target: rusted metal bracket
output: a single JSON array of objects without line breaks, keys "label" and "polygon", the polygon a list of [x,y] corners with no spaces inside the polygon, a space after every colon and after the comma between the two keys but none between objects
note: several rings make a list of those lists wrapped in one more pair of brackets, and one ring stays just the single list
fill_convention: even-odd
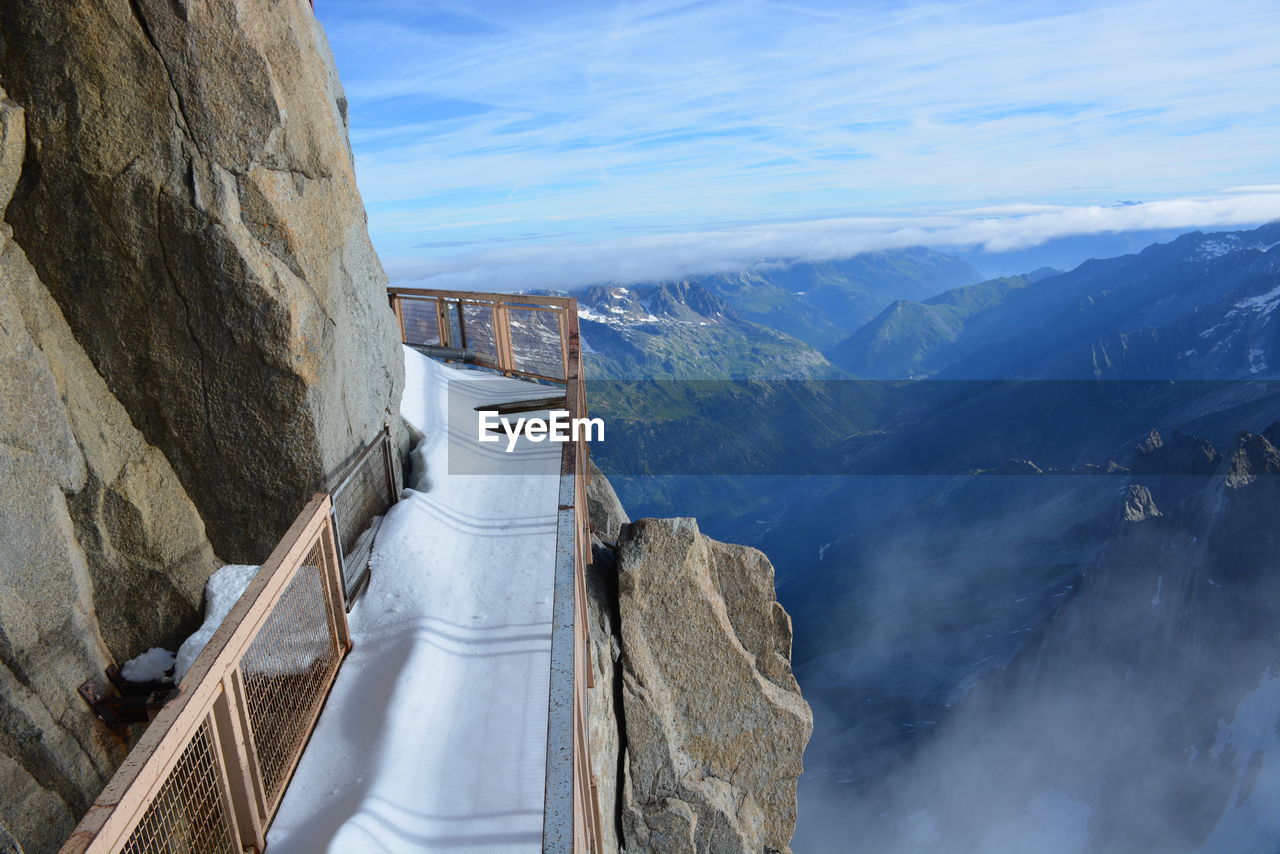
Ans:
[{"label": "rusted metal bracket", "polygon": [[106,696],[92,679],[85,681],[78,689],[77,693],[86,701],[102,721],[114,729],[121,730],[129,724],[150,722],[160,712],[169,696],[170,690],[151,691],[123,696]]}]

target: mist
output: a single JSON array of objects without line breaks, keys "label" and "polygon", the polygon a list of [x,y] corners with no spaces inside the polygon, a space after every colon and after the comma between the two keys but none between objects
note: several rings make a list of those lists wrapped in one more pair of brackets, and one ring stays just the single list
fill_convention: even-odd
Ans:
[{"label": "mist", "polygon": [[1131,521],[1120,512],[1129,486],[1106,478],[956,478],[931,496],[827,549],[809,590],[784,589],[783,601],[796,619],[796,669],[816,719],[801,786],[796,852],[1032,854],[1140,854],[1275,852],[1279,838],[1280,656],[1277,536],[1258,524],[1280,510],[1277,487],[1268,477],[1230,487],[1224,478],[1145,477],[1160,515]]}]

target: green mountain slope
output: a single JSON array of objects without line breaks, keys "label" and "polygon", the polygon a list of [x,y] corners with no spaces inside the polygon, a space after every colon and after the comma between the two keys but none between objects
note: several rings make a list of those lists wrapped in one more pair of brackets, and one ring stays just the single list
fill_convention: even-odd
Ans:
[{"label": "green mountain slope", "polygon": [[829,346],[860,327],[897,299],[920,300],[982,278],[972,266],[950,255],[925,248],[912,248],[860,254],[840,261],[796,262],[751,271],[704,277],[698,281],[720,296],[746,319],[765,324],[820,348]]},{"label": "green mountain slope", "polygon": [[922,302],[898,300],[873,320],[848,337],[827,350],[828,359],[856,376],[870,378],[906,378],[930,375],[936,368],[937,358],[961,336],[970,317],[1001,303],[1010,292],[1027,286],[1037,279],[1037,274],[1000,278],[952,290]]}]

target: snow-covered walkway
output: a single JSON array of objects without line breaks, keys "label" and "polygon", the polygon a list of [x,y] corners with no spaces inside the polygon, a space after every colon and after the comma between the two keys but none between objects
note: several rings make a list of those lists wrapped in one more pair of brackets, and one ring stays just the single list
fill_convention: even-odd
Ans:
[{"label": "snow-covered walkway", "polygon": [[[475,440],[475,405],[547,396],[549,388],[485,373],[452,369],[406,348],[406,388],[401,414],[427,437],[414,452],[414,472],[401,501],[390,511],[377,542],[369,588],[350,615],[354,643],[268,836],[269,854],[381,852],[535,852],[540,850],[546,751],[552,600],[560,444],[520,442],[513,454],[504,452],[505,442],[480,446]],[[465,457],[467,464],[493,474],[449,474]]]}]

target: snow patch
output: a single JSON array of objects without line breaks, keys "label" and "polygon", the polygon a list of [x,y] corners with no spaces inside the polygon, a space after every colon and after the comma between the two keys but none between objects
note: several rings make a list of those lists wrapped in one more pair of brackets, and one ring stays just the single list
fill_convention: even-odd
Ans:
[{"label": "snow patch", "polygon": [[175,680],[172,674],[175,663],[175,653],[166,649],[154,647],[126,662],[120,669],[121,676],[127,681],[140,683],[151,682],[171,683]]},{"label": "snow patch", "polygon": [[[818,559],[820,563],[823,560],[826,552],[830,547],[848,538],[847,536],[843,536],[819,546],[818,553]],[[758,521],[762,522],[765,520],[760,520]]]},{"label": "snow patch", "polygon": [[1241,312],[1253,312],[1269,314],[1280,304],[1280,285],[1270,291],[1258,296],[1248,298],[1237,303],[1228,316]]},{"label": "snow patch", "polygon": [[618,328],[622,328],[643,323],[650,323],[661,322],[662,319],[646,309],[647,313],[642,317],[636,317],[629,314],[630,309],[626,306],[608,305],[603,307],[604,314],[587,306],[580,304],[578,312],[580,319],[606,324]]},{"label": "snow patch", "polygon": [[1239,248],[1235,237],[1232,236],[1222,240],[1207,240],[1200,244],[1199,258],[1203,260],[1208,260],[1228,254],[1235,251]]},{"label": "snow patch", "polygon": [[421,438],[412,452],[413,470],[401,500],[387,513],[373,554],[369,587],[350,615],[353,644],[268,835],[271,854],[449,851],[540,853],[547,742],[548,690],[560,447],[521,440],[511,455],[475,443],[475,405],[545,396],[547,387],[485,373],[453,369],[407,349],[401,414]]},{"label": "snow patch", "polygon": [[200,628],[185,640],[177,652],[173,679],[175,683],[179,683],[255,576],[260,567],[249,565],[225,565],[210,576],[205,587],[205,618]]}]

